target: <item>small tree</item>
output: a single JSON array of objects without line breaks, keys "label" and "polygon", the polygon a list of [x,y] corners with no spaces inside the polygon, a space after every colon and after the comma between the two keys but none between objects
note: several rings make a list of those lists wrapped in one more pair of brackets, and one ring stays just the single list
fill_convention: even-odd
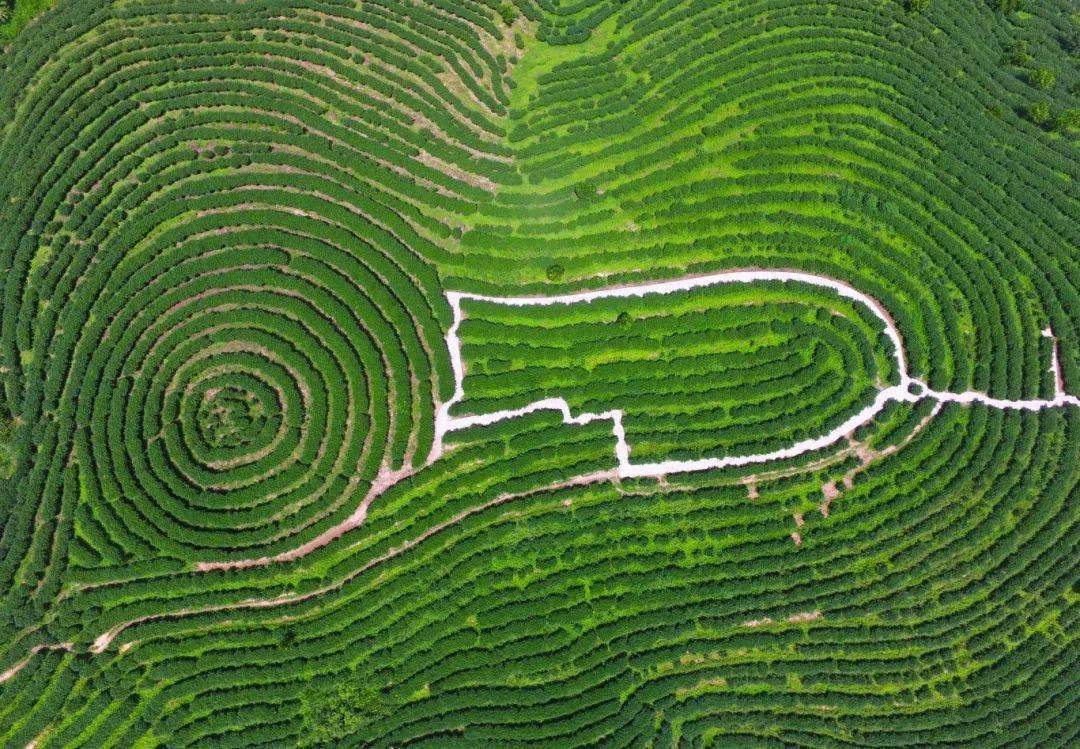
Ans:
[{"label": "small tree", "polygon": [[919,13],[925,12],[929,8],[930,0],[906,0],[905,5],[908,12]]},{"label": "small tree", "polygon": [[1029,46],[1027,40],[1017,40],[1011,50],[1008,59],[1009,64],[1020,66],[1030,62],[1032,58],[1029,50]]},{"label": "small tree", "polygon": [[1056,75],[1053,70],[1045,67],[1040,67],[1031,71],[1029,75],[1029,79],[1032,85],[1041,90],[1048,90],[1053,86],[1056,80]]},{"label": "small tree", "polygon": [[1062,131],[1080,130],[1080,108],[1073,108],[1063,111],[1058,117],[1055,125],[1057,130]]},{"label": "small tree", "polygon": [[390,713],[390,707],[377,689],[350,680],[320,689],[308,689],[300,694],[302,713],[307,729],[313,738],[322,742],[337,742],[356,733],[370,722]]},{"label": "small tree", "polygon": [[595,198],[598,193],[598,187],[594,182],[586,180],[575,185],[573,189],[576,197],[581,200],[589,200]]},{"label": "small tree", "polygon": [[553,282],[557,282],[562,279],[565,274],[565,269],[561,264],[553,263],[546,268],[546,275],[549,281]]},{"label": "small tree", "polygon": [[1051,116],[1051,112],[1049,104],[1044,101],[1038,101],[1033,103],[1027,108],[1027,113],[1032,122],[1039,125],[1043,125],[1049,121]]}]

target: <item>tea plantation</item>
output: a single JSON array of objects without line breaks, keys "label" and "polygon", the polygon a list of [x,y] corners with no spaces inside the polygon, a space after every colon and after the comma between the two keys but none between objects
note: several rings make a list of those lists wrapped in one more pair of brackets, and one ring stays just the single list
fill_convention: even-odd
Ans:
[{"label": "tea plantation", "polygon": [[1080,741],[1080,10],[1069,0],[117,0],[0,1],[0,422],[0,747],[1074,747]]}]

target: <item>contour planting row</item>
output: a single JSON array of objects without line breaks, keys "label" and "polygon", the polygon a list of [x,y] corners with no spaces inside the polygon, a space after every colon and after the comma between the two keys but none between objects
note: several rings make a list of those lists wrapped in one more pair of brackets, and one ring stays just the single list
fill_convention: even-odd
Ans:
[{"label": "contour planting row", "polygon": [[[30,574],[59,574],[48,561],[48,524],[33,552],[24,546],[32,515],[43,505],[58,508],[79,563],[93,565],[203,548],[218,554],[245,554],[244,547],[289,548],[346,519],[381,469],[394,469],[428,453],[434,392],[447,379],[440,354],[438,280],[420,258],[436,255],[431,239],[450,235],[426,210],[462,210],[482,192],[437,164],[485,157],[490,168],[501,173],[491,122],[447,88],[445,51],[438,34],[401,41],[392,12],[361,24],[353,9],[329,17],[326,6],[287,10],[269,4],[222,16],[207,5],[179,19],[158,5],[129,6],[83,37],[75,14],[53,18],[50,43],[63,42],[78,65],[43,64],[32,82],[13,77],[6,106],[27,124],[3,148],[11,167],[4,218],[27,229],[8,235],[3,336],[5,359],[21,376],[4,380],[7,401],[46,460],[21,459],[28,474],[5,532],[8,570],[31,553]],[[260,391],[274,391],[259,434],[224,458],[196,455],[208,412],[229,413],[229,398],[256,399]],[[64,507],[63,476],[74,469],[88,502]],[[460,33],[491,66],[496,67],[483,45]],[[470,75],[492,78],[473,61]]]},{"label": "contour planting row", "polygon": [[[1055,195],[1076,163],[1049,148],[1037,159],[1016,159],[1014,151],[1039,145],[1038,138],[988,116],[986,109],[997,81],[978,79],[957,96],[923,97],[926,79],[940,77],[939,57],[951,49],[926,50],[917,21],[906,17],[893,26],[882,49],[880,12],[848,4],[829,16],[785,3],[753,3],[753,10],[769,13],[766,23],[748,9],[725,6],[682,8],[663,17],[663,24],[619,18],[618,40],[602,51],[572,59],[539,76],[535,92],[518,106],[517,134],[529,176],[574,188],[550,192],[549,222],[515,226],[514,242],[490,242],[520,209],[510,192],[500,196],[506,211],[463,238],[481,256],[527,246],[541,267],[519,269],[518,276],[535,278],[553,258],[572,277],[588,276],[599,266],[640,267],[647,256],[666,266],[705,263],[720,254],[728,266],[745,258],[767,265],[826,266],[861,288],[886,283],[886,296],[910,345],[913,366],[937,388],[981,388],[998,393],[1047,394],[1039,330],[1049,323],[1066,339],[1073,337],[1076,290],[1060,263],[1070,234],[1066,209]],[[579,111],[573,124],[552,126],[548,113]],[[700,45],[689,42],[702,22],[716,27]],[[1002,148],[973,148],[971,142],[989,136],[1002,139]],[[1070,352],[1062,358],[1066,373],[1077,376]],[[545,205],[527,193],[521,200]]]},{"label": "contour planting row", "polygon": [[[1076,429],[1060,412],[1030,415],[951,407],[900,452],[872,466],[834,507],[828,522],[810,517],[817,486],[798,481],[763,484],[752,503],[740,487],[641,497],[623,496],[610,487],[566,489],[520,497],[468,516],[355,577],[315,602],[150,621],[127,628],[99,659],[119,658],[108,670],[119,690],[166,684],[157,698],[108,727],[129,742],[147,731],[178,745],[199,745],[213,737],[226,741],[238,727],[295,731],[314,706],[345,699],[336,686],[343,679],[366,689],[357,711],[364,737],[375,744],[557,741],[586,743],[652,736],[656,712],[672,723],[753,734],[771,730],[788,743],[973,741],[1003,746],[993,730],[1034,715],[1049,723],[1071,700],[1068,683],[1077,666],[1052,647],[1070,575],[1058,556],[1075,520],[1067,499],[1076,488],[1075,447],[1066,455],[1049,448]],[[372,515],[374,541],[358,537],[335,565],[318,564],[326,580],[338,579],[454,514],[455,501],[434,513],[424,505],[449,496],[441,481],[439,490],[398,493]],[[90,726],[88,709],[107,682],[99,661],[77,667],[85,676],[56,737],[71,737]],[[792,545],[781,516],[806,512],[802,547]],[[595,430],[593,454],[604,454],[603,430]],[[551,441],[540,440],[537,452],[512,454],[550,455]]]}]

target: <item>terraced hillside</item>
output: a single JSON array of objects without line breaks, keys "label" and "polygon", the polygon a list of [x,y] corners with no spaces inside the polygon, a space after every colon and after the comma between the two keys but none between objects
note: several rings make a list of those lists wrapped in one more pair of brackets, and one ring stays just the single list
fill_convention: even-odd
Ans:
[{"label": "terraced hillside", "polygon": [[1067,0],[1014,3],[739,0],[199,0],[62,0],[14,37],[0,64],[0,746],[422,746],[1075,746],[1079,735],[1078,548],[1080,541],[1080,67],[1080,18]]}]

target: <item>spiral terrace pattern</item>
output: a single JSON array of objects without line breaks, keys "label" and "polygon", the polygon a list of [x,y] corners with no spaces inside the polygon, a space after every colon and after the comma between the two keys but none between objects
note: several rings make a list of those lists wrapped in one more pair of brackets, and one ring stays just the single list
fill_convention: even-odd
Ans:
[{"label": "spiral terrace pattern", "polygon": [[[432,463],[435,412],[455,394],[444,338],[452,322],[447,290],[493,297],[547,295],[741,268],[797,269],[842,282],[882,302],[902,336],[909,372],[933,392],[1033,400],[1080,392],[1080,276],[1075,132],[1049,132],[1021,116],[1037,96],[1061,112],[1079,106],[1075,21],[1065,0],[1034,3],[1026,15],[1003,15],[988,4],[938,1],[923,15],[876,1],[513,0],[253,0],[242,2],[63,0],[7,50],[0,86],[0,581],[0,746],[420,746],[1073,746],[1080,732],[1077,582],[1080,502],[1080,407],[1010,410],[927,397],[892,403],[836,446],[768,464],[619,481],[609,421],[568,425],[553,411],[452,432]],[[876,323],[830,319],[829,298],[808,306],[730,304],[668,361],[755,386],[700,399],[627,356],[603,372],[662,391],[629,405],[667,408],[651,451],[691,456],[761,438],[757,433],[714,442],[736,402],[754,419],[772,385],[794,398],[769,404],[768,441],[820,433],[834,414],[802,347],[811,329],[836,330],[829,371],[853,377],[844,405],[888,373]],[[515,361],[500,354],[490,328],[467,329],[490,406],[517,402],[501,378],[564,344],[513,322]],[[740,321],[751,319],[776,378],[739,378],[743,364],[707,348]],[[1030,70],[1003,61],[1020,38],[1058,80],[1036,93]],[[653,301],[637,310],[658,329],[685,311]]]},{"label": "spiral terrace pattern", "polygon": [[[77,464],[86,501],[82,523],[94,529],[95,553],[110,558],[145,557],[149,550],[227,555],[293,545],[348,514],[383,466],[392,470],[428,453],[437,308],[432,270],[406,245],[411,228],[385,206],[397,197],[369,174],[337,164],[365,153],[357,138],[337,138],[329,121],[317,130],[300,124],[320,101],[304,90],[302,62],[273,57],[256,66],[254,52],[208,57],[183,44],[183,23],[133,10],[124,22],[139,25],[144,43],[138,50],[113,22],[80,70],[48,66],[33,88],[44,91],[54,84],[78,92],[111,91],[75,121],[59,114],[70,100],[28,99],[18,109],[46,126],[80,128],[75,139],[26,128],[6,146],[5,163],[17,165],[15,186],[31,185],[50,192],[17,197],[27,233],[6,236],[14,272],[6,277],[7,352],[17,349],[26,377],[9,391],[28,423],[37,422],[55,462],[37,461],[23,497],[50,496],[65,464]],[[36,152],[39,143],[55,143],[55,162]],[[204,76],[220,81],[218,93],[206,98]],[[172,71],[142,63],[168,57]]]}]

